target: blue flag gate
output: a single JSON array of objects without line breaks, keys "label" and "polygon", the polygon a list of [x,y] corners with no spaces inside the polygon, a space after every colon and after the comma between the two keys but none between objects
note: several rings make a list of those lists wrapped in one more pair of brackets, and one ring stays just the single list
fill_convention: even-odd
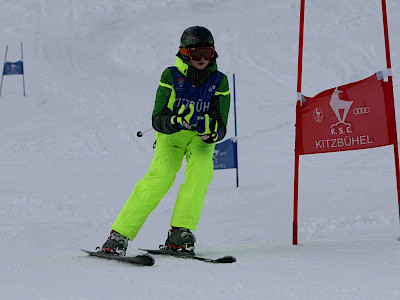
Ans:
[{"label": "blue flag gate", "polygon": [[238,164],[237,136],[237,132],[236,109],[236,93],[235,78],[235,74],[233,74],[234,109],[235,136],[235,137],[231,138],[220,143],[216,144],[213,157],[214,170],[229,169],[236,168],[236,186],[239,187]]},{"label": "blue flag gate", "polygon": [[6,47],[4,63],[0,86],[0,97],[1,95],[2,89],[4,76],[13,75],[22,75],[23,83],[23,94],[25,98],[25,82],[24,78],[23,57],[23,46],[21,41],[21,60],[14,62],[7,62],[8,44]]}]

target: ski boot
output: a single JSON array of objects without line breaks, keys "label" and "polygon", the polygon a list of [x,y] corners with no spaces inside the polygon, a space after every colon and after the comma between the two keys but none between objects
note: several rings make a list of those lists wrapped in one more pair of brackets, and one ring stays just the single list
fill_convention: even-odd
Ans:
[{"label": "ski boot", "polygon": [[188,229],[184,228],[173,227],[169,230],[168,235],[167,240],[166,240],[164,249],[167,250],[180,251],[194,254],[195,247],[194,246],[196,239],[192,232]]},{"label": "ski boot", "polygon": [[112,230],[107,240],[103,245],[102,248],[97,251],[97,252],[107,254],[109,254],[121,256],[125,256],[128,245],[128,238],[124,236],[113,230]]}]

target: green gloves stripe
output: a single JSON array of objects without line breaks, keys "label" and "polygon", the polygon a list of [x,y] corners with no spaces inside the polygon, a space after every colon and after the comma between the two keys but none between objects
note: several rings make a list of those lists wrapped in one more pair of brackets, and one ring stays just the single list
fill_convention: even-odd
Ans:
[{"label": "green gloves stripe", "polygon": [[217,120],[212,119],[207,113],[201,120],[197,120],[197,115],[195,112],[193,103],[188,106],[182,105],[179,110],[177,115],[171,116],[171,125],[178,130],[185,129],[189,130],[195,127],[198,135],[204,142],[209,143],[215,143],[218,138],[218,124]]},{"label": "green gloves stripe", "polygon": [[178,112],[178,114],[171,117],[171,125],[172,125],[177,129],[191,129],[192,125],[194,125],[196,122],[197,117],[194,110],[194,106],[195,105],[191,104],[187,107],[184,105],[182,105]]}]

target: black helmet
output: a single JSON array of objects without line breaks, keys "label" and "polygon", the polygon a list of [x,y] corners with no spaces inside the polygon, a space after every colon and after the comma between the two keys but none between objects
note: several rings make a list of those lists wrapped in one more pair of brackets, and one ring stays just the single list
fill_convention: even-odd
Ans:
[{"label": "black helmet", "polygon": [[190,48],[194,46],[214,46],[214,40],[212,35],[210,31],[204,27],[198,26],[194,26],[186,29],[183,33],[181,37],[180,43],[180,47],[185,48]]}]

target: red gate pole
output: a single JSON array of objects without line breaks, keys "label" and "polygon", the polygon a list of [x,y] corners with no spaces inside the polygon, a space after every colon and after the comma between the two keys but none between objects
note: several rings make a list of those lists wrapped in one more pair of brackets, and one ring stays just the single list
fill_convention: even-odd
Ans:
[{"label": "red gate pole", "polygon": [[294,203],[293,226],[293,239],[292,244],[297,246],[298,226],[298,198],[299,164],[300,149],[302,141],[301,134],[302,129],[301,128],[301,100],[298,100],[296,106],[296,123],[295,146],[295,160],[294,183]]},{"label": "red gate pole", "polygon": [[[397,131],[396,120],[394,117],[393,121],[394,139],[394,152],[395,164],[395,168],[397,187],[398,200],[399,216],[400,221],[400,182],[399,161],[398,148]],[[391,69],[391,61],[390,54],[389,37],[388,30],[387,17],[386,0],[382,0],[382,8],[383,24],[385,43],[386,60],[387,64],[387,69]],[[393,95],[393,85],[392,76],[388,76],[388,81],[390,85],[391,89],[391,95]],[[395,115],[395,111],[393,111],[393,115]],[[394,99],[391,100],[394,102]],[[394,110],[394,104],[393,107]]]},{"label": "red gate pole", "polygon": [[294,182],[294,204],[293,227],[293,237],[292,244],[297,245],[298,219],[298,197],[299,163],[299,146],[298,139],[300,138],[298,133],[301,125],[300,118],[299,119],[301,100],[302,96],[301,95],[302,70],[303,50],[304,21],[305,0],[301,0],[300,9],[299,39],[298,65],[297,90],[297,94],[296,117],[296,127],[295,150],[295,159]]}]

